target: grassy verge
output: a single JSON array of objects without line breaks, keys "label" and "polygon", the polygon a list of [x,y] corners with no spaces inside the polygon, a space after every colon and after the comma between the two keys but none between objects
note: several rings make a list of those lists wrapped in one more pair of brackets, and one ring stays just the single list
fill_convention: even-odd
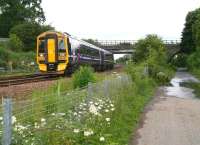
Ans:
[{"label": "grassy verge", "polygon": [[[111,76],[107,82],[109,84],[106,88],[101,86],[106,82],[99,81],[97,86],[93,88],[92,94],[88,96],[87,89],[77,90],[72,91],[73,87],[72,85],[68,84],[66,82],[70,83],[71,79],[61,80],[46,91],[35,92],[32,97],[33,104],[27,106],[32,108],[23,107],[20,111],[22,113],[14,113],[17,121],[13,124],[14,129],[13,134],[14,137],[13,144],[40,144],[57,145],[61,144],[74,145],[126,145],[129,141],[133,131],[137,126],[141,113],[148,102],[152,97],[155,89],[157,85],[153,79],[146,77],[140,80],[132,82],[130,78],[127,82],[125,77],[122,80],[119,74],[114,74],[115,77]],[[61,93],[67,89],[71,91],[63,94]],[[57,92],[58,88],[63,91],[58,94]],[[102,93],[102,89],[107,89],[105,90]],[[105,92],[109,95],[105,96]],[[116,78],[119,81],[115,81]]]}]

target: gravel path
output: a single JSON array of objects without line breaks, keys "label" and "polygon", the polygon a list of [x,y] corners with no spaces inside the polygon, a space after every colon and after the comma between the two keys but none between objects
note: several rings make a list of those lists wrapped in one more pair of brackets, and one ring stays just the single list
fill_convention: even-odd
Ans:
[{"label": "gravel path", "polygon": [[175,96],[169,96],[166,87],[160,87],[152,104],[147,107],[147,110],[142,119],[142,123],[138,129],[134,138],[130,145],[200,145],[200,100],[193,97],[185,97],[183,98]]}]

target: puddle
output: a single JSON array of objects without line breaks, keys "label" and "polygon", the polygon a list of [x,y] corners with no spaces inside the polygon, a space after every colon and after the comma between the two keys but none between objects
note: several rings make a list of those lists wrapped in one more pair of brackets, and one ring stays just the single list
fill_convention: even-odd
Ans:
[{"label": "puddle", "polygon": [[172,86],[168,87],[165,87],[166,95],[168,96],[172,96],[180,98],[188,99],[191,98],[195,98],[194,90],[193,89],[181,86],[181,83],[188,82],[194,82],[199,83],[200,81],[196,78],[187,72],[183,72],[179,71],[181,72],[177,72],[175,76],[170,82]]}]

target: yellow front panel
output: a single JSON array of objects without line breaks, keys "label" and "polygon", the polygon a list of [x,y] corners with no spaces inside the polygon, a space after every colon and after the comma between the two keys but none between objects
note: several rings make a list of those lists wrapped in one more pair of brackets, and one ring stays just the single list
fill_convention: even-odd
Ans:
[{"label": "yellow front panel", "polygon": [[55,62],[55,40],[53,39],[48,39],[47,45],[48,49],[48,62],[51,63]]},{"label": "yellow front panel", "polygon": [[47,71],[47,66],[44,64],[39,64],[39,70],[42,71]]}]

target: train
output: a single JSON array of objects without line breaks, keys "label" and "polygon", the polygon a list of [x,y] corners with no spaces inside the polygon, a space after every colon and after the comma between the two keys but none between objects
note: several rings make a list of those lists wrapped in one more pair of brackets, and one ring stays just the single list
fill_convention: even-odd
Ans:
[{"label": "train", "polygon": [[40,71],[43,72],[56,72],[64,74],[70,74],[74,72],[79,66],[84,65],[90,66],[94,68],[94,70],[98,71],[102,71],[110,69],[112,69],[114,65],[114,62],[113,53],[97,46],[77,38],[65,32],[49,31],[45,32],[44,32],[37,37],[37,63]]}]

